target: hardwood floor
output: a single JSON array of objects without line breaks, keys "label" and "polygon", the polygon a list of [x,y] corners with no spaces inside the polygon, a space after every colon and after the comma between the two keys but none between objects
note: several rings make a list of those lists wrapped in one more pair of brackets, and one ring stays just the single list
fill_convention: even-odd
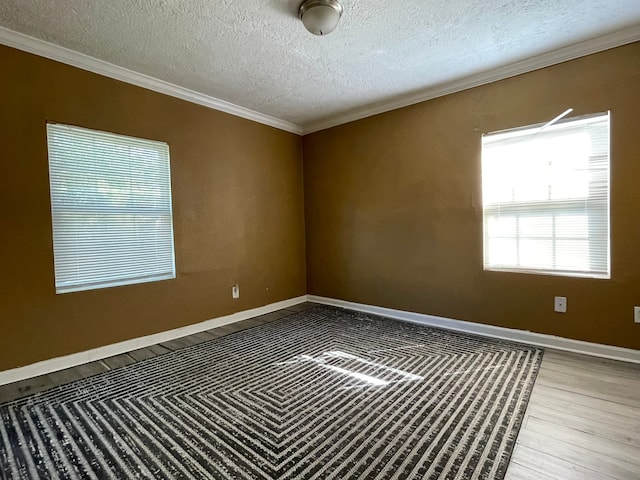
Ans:
[{"label": "hardwood floor", "polygon": [[552,350],[546,350],[505,480],[546,479],[568,480],[640,479],[640,365],[631,364]]},{"label": "hardwood floor", "polygon": [[127,365],[192,345],[266,323],[314,306],[315,304],[307,302],[289,307],[278,311],[215,328],[202,332],[172,340],[89,363],[5,385],[0,385],[0,402],[10,401],[64,384],[92,376],[109,370]]},{"label": "hardwood floor", "polygon": [[[640,365],[631,364],[552,350],[546,350],[540,370],[506,476],[506,480],[561,480],[640,479]],[[310,302],[293,307],[207,331],[87,364],[0,387],[0,402],[17,398],[149,358],[180,348],[265,323],[313,306]]]}]

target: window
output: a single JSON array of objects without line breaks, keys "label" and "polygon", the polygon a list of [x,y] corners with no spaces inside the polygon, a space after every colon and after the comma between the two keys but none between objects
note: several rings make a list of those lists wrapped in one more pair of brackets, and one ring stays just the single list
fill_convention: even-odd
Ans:
[{"label": "window", "polygon": [[483,220],[484,228],[484,270],[499,270],[606,278],[610,278],[609,243],[609,112],[571,119],[546,127],[541,125],[483,135],[482,141]]},{"label": "window", "polygon": [[47,124],[56,292],[61,293],[175,278],[170,178],[169,149],[166,143],[140,139],[58,124]]}]

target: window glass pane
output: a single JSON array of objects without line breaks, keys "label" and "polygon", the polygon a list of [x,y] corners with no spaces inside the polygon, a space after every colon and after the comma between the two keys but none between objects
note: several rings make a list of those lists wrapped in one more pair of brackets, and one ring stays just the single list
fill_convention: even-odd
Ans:
[{"label": "window glass pane", "polygon": [[589,260],[589,244],[588,240],[557,240],[557,267],[566,270],[587,271],[590,269]]},{"label": "window glass pane", "polygon": [[493,216],[488,219],[488,229],[487,234],[491,237],[516,237],[515,233],[516,225],[516,217],[512,216],[511,217],[499,216]]},{"label": "window glass pane", "polygon": [[547,200],[549,193],[549,172],[548,166],[545,161],[541,161],[542,157],[536,155],[536,152],[519,145],[518,154],[513,157],[511,168],[515,170],[514,179],[515,179],[513,201],[536,201]]},{"label": "window glass pane", "polygon": [[550,182],[550,199],[586,198],[589,194],[589,182],[590,178],[589,165],[589,137],[585,132],[554,138],[556,150],[549,154]]},{"label": "window glass pane", "polygon": [[513,239],[496,238],[491,240],[488,245],[489,251],[489,258],[492,265],[505,266],[517,264],[517,241]]},{"label": "window glass pane", "polygon": [[589,217],[586,215],[562,215],[557,217],[556,224],[556,235],[561,238],[563,237],[580,238],[587,238],[589,234]]},{"label": "window glass pane", "polygon": [[521,239],[519,245],[519,266],[524,268],[549,269],[553,268],[553,252],[552,248],[553,240]]},{"label": "window glass pane", "polygon": [[522,215],[519,219],[519,235],[526,237],[553,237],[553,217],[548,215],[546,216],[534,216]]}]

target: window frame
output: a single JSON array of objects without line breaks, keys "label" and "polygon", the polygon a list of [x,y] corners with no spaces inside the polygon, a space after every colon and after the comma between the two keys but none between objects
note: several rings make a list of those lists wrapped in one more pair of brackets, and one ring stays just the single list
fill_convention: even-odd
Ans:
[{"label": "window frame", "polygon": [[[584,197],[571,200],[563,199],[550,199],[537,201],[527,200],[519,202],[499,202],[485,206],[485,183],[484,142],[486,137],[505,134],[524,135],[530,130],[531,136],[549,125],[544,123],[524,126],[482,134],[481,141],[481,174],[483,249],[482,253],[483,271],[489,271],[601,279],[611,279],[611,273],[611,111],[606,111],[563,119],[553,124],[560,126],[569,123],[576,123],[606,117],[607,125],[607,154],[601,156],[595,155],[588,158],[591,163],[596,158],[606,159],[607,179],[606,199],[600,199],[588,195]],[[516,248],[519,249],[521,239],[552,241],[552,260],[556,260],[556,248],[558,240],[583,240],[590,242],[591,238],[597,237],[597,233],[588,233],[585,237],[556,236],[556,217],[573,213],[585,214],[585,202],[589,203],[591,212],[602,209],[606,218],[606,240],[601,242],[606,244],[606,272],[599,272],[592,270],[582,270],[538,268],[523,266],[492,265],[487,263],[488,257],[489,240],[499,238],[516,239]],[[520,226],[515,228],[515,235],[507,236],[496,235],[489,237],[487,218],[492,212],[511,213],[517,223],[523,217],[549,216],[553,224],[553,234],[549,236],[529,236],[520,234]],[[589,254],[589,264],[593,266],[593,256]],[[588,171],[593,172],[595,168],[590,167]],[[520,263],[520,253],[518,252],[518,263]],[[537,208],[531,207],[538,202]]]},{"label": "window frame", "polygon": [[[126,135],[62,123],[46,121],[47,159],[49,171],[49,198],[50,202],[52,242],[54,261],[54,279],[56,294],[60,294],[167,280],[176,278],[175,245],[170,151],[169,145],[165,142]],[[61,173],[53,174],[54,162],[57,162],[55,168],[72,170],[73,164],[68,160],[68,165],[61,167],[65,160],[52,160],[52,132],[56,130],[77,133],[76,140],[83,133],[88,136],[93,135],[114,141],[112,145],[117,145],[117,138],[122,142],[119,147],[136,143],[151,150],[156,149],[165,151],[160,159],[167,162],[161,167],[165,169],[160,187],[163,193],[161,202],[151,207],[147,206],[127,204],[120,206],[108,205],[103,202],[82,202],[92,196],[79,194],[77,203],[61,201],[54,192],[54,188],[59,188],[65,184],[54,184]],[[56,219],[63,223],[62,217],[69,214],[79,216],[86,214],[88,218],[113,218],[128,216],[138,217],[136,221],[146,218],[147,222],[164,218],[168,225],[169,234],[154,236],[154,241],[164,240],[165,258],[170,260],[170,268],[166,268],[164,273],[145,273],[143,269],[139,269],[139,275],[135,276],[125,273],[105,275],[103,279],[92,282],[84,281],[72,282],[59,277],[58,272],[59,254],[56,254],[62,245],[78,246],[77,242],[59,240],[64,236],[62,227],[58,226],[59,241],[56,240]],[[128,225],[124,222],[118,225],[118,233],[131,233],[131,229],[138,230],[139,224]],[[98,222],[98,229],[108,227],[110,223]],[[98,240],[103,242],[102,246],[111,239],[104,235]],[[78,236],[92,230],[76,230]],[[125,159],[131,160],[131,151]],[[148,246],[137,252],[145,252]],[[96,176],[103,172],[97,169]],[[70,156],[79,154],[75,150]],[[126,178],[135,179],[134,175]],[[75,186],[77,192],[81,187]]]}]

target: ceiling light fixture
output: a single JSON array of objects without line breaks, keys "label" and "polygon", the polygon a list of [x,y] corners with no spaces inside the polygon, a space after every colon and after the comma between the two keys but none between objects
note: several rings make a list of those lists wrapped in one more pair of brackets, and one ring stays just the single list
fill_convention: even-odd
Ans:
[{"label": "ceiling light fixture", "polygon": [[336,0],[304,0],[299,7],[299,16],[302,22],[308,31],[315,35],[324,35],[328,34],[334,30],[338,23],[343,11],[342,5]]}]

